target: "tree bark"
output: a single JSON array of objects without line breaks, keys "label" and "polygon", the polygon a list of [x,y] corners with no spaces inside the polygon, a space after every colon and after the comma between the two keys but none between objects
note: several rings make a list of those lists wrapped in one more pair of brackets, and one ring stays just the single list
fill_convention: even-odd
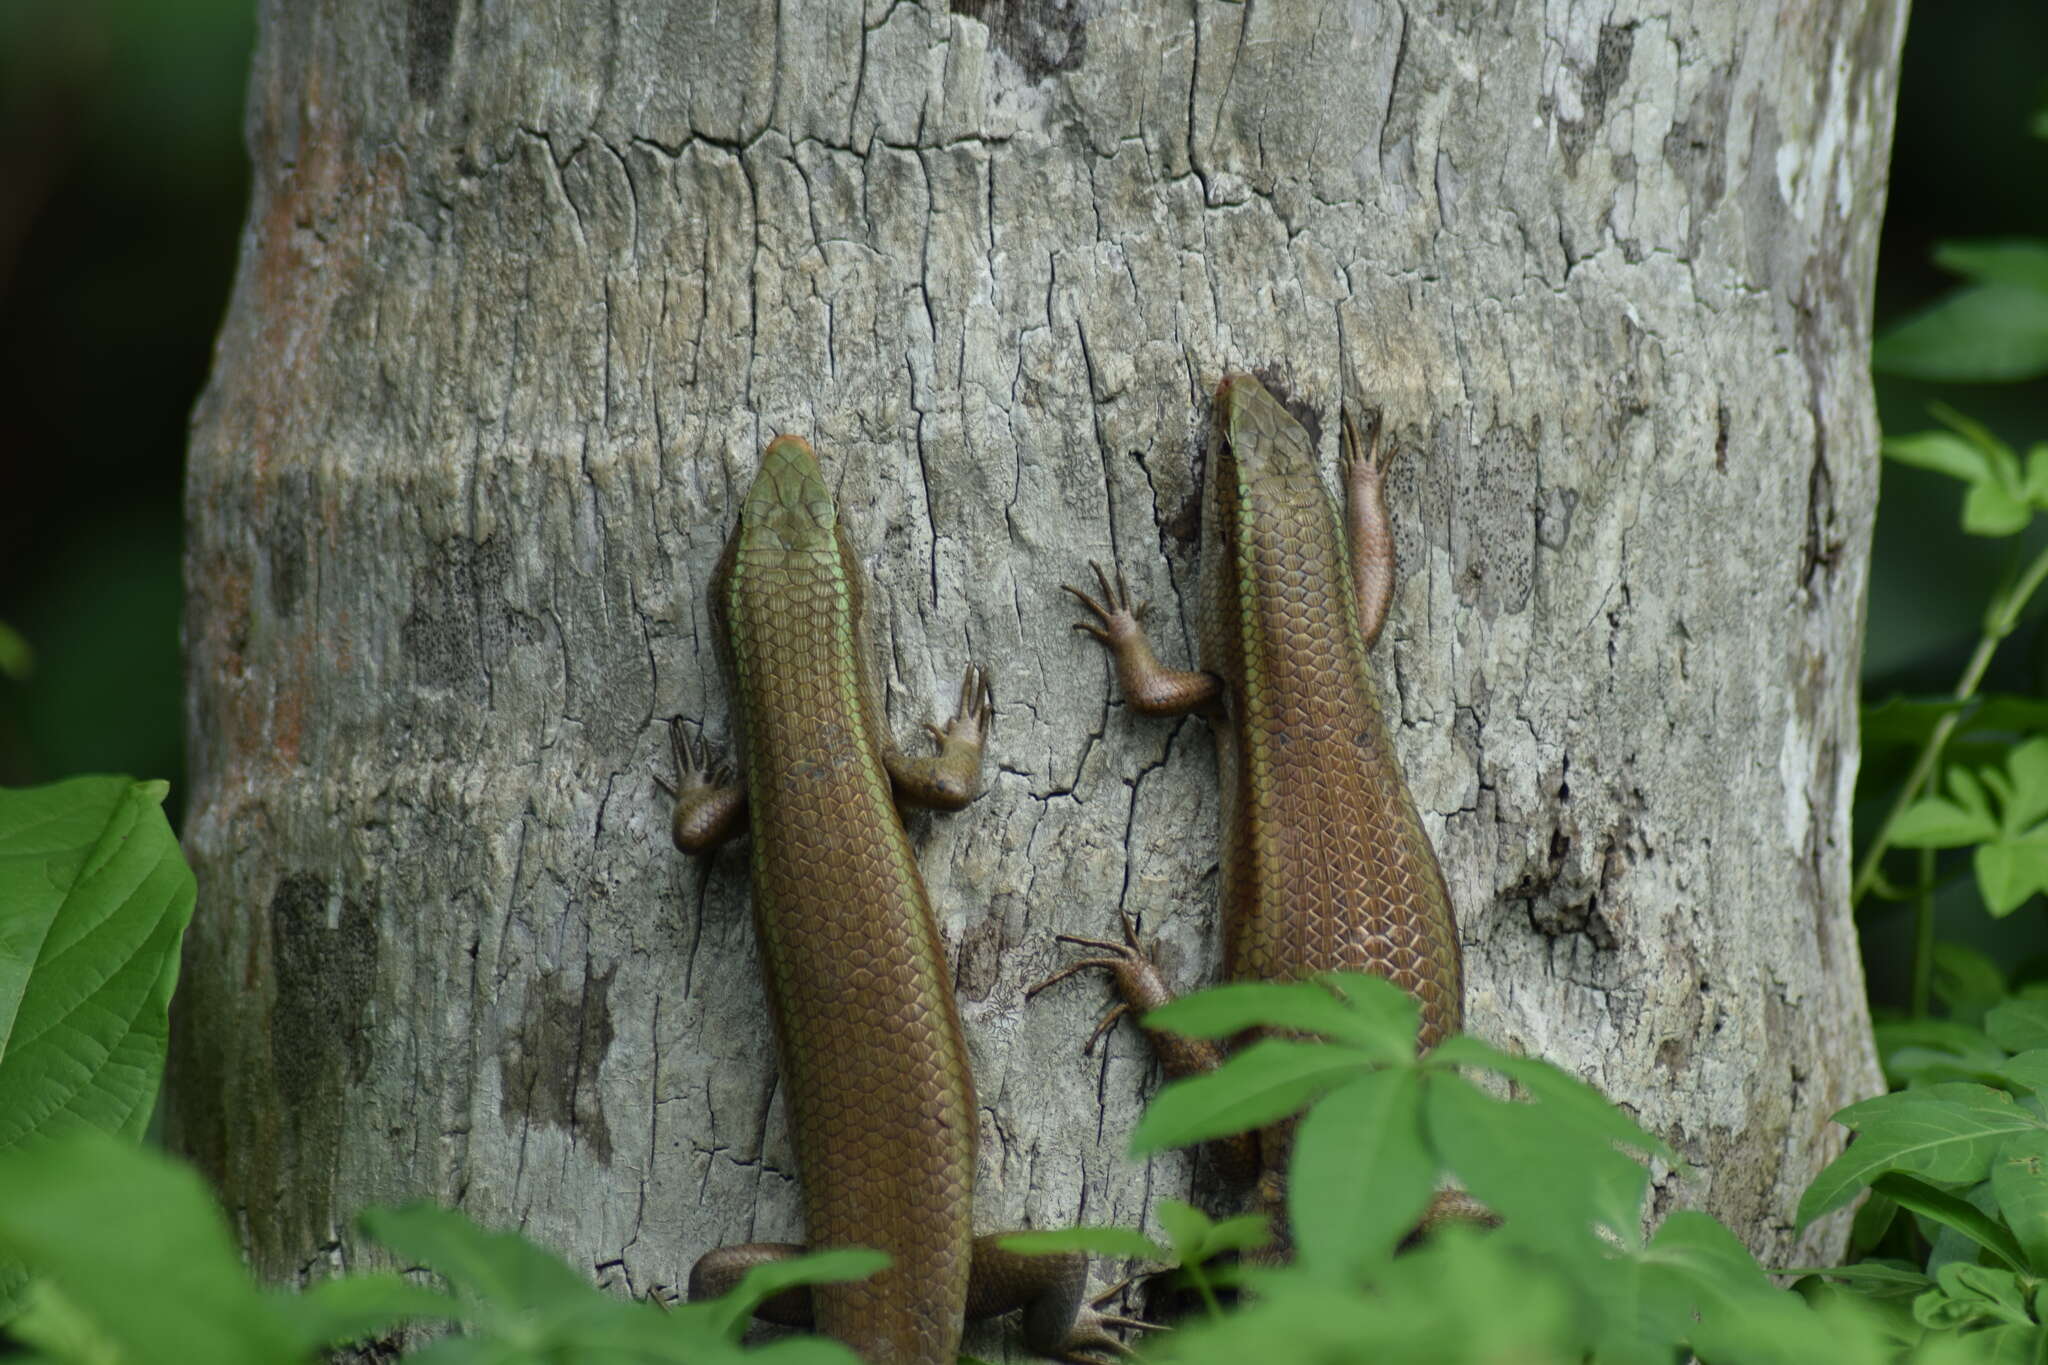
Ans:
[{"label": "tree bark", "polygon": [[1768,23],[1732,0],[1635,7],[1023,3],[697,5],[266,2],[249,111],[255,199],[187,477],[192,853],[203,892],[178,1005],[170,1132],[219,1184],[260,1273],[289,1280],[349,1261],[360,1207],[421,1194],[525,1231],[632,1291],[673,1284],[715,1243],[800,1235],[739,854],[695,865],[668,845],[664,717],[727,722],[704,600],[708,576],[764,441],[790,430],[819,448],[870,568],[893,729],[910,737],[973,657],[992,669],[999,705],[990,790],[966,814],[912,823],[955,969],[980,1092],[982,1227],[1138,1220],[1189,1179],[1185,1159],[1122,1155],[1152,1068],[1134,1031],[1114,1034],[1106,1063],[1078,1051],[1106,990],[1073,983],[1026,1006],[1021,990],[1063,960],[1053,933],[1111,934],[1121,906],[1158,937],[1168,978],[1193,985],[1215,973],[1215,773],[1204,728],[1131,716],[1057,586],[1113,554],[1172,638],[1193,589],[1201,422],[1223,371],[1258,368],[1319,414],[1330,461],[1339,399],[1382,405],[1402,453],[1391,484],[1402,576],[1380,660],[1397,742],[1458,906],[1471,1030],[1584,1075],[1673,1141],[1701,1176],[1657,1180],[1657,1208],[1706,1207],[1778,1262],[1828,1256],[1837,1230],[1793,1234],[1794,1197],[1840,1142],[1826,1116],[1878,1087],[1846,890],[1857,665],[1877,458],[1865,352],[1904,0],[1796,2]]}]

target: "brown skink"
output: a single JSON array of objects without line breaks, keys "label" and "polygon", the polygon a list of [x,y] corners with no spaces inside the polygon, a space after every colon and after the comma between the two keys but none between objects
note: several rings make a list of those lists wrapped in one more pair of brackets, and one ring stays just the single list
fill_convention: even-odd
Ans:
[{"label": "brown skink", "polygon": [[[878,1365],[953,1365],[965,1317],[1025,1308],[1025,1337],[1034,1350],[1083,1361],[1115,1345],[1083,1305],[1085,1257],[1019,1257],[971,1235],[976,1126],[974,1092],[944,949],[897,805],[899,801],[958,810],[979,794],[983,742],[993,717],[990,690],[979,668],[967,668],[953,715],[932,758],[910,759],[897,752],[876,699],[862,617],[862,574],[809,444],[786,435],[770,443],[717,569],[711,596],[743,754],[744,786],[715,782],[704,752],[671,730],[681,780],[672,833],[678,848],[702,853],[749,824],[754,915],[799,1174],[810,1249],[865,1245],[889,1253],[891,1266],[864,1282],[817,1287],[771,1300],[762,1316],[826,1332]],[[691,1271],[692,1299],[724,1291],[750,1266],[805,1249],[784,1244],[751,1244],[710,1251]]]},{"label": "brown skink", "polygon": [[[1342,513],[1321,482],[1309,434],[1255,378],[1234,373],[1217,387],[1204,493],[1199,620],[1201,671],[1166,668],[1156,659],[1122,582],[1095,566],[1101,597],[1067,587],[1094,618],[1076,624],[1110,650],[1125,700],[1145,715],[1205,714],[1215,731],[1221,790],[1221,895],[1227,979],[1291,981],[1336,969],[1369,971],[1405,987],[1421,1005],[1420,1047],[1427,1049],[1462,1024],[1462,980],[1455,921],[1444,881],[1391,746],[1368,659],[1391,602],[1395,567],[1376,422],[1368,449],[1345,413],[1342,448],[1346,506]],[[1142,1013],[1171,996],[1127,926],[1125,943],[1075,939],[1107,953],[1070,966],[1113,969],[1126,1007]],[[1279,1221],[1290,1123],[1259,1135],[1258,1206]],[[1151,1037],[1170,1075],[1203,1069],[1221,1060],[1215,1047],[1165,1034]]]}]

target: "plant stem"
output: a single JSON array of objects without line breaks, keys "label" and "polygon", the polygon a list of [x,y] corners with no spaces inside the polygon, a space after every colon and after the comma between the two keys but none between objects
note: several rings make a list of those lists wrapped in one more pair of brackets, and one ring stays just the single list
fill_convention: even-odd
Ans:
[{"label": "plant stem", "polygon": [[[1860,902],[1874,880],[1881,857],[1889,850],[1891,831],[1901,813],[1916,799],[1933,770],[1960,717],[1960,710],[1944,714],[1931,732],[1864,857],[1852,884],[1852,907]],[[1951,697],[1960,703],[1973,697],[2000,643],[2009,635],[2022,608],[2048,575],[2048,549],[2044,549],[2032,562],[2006,602],[1987,616],[1985,629]]]}]

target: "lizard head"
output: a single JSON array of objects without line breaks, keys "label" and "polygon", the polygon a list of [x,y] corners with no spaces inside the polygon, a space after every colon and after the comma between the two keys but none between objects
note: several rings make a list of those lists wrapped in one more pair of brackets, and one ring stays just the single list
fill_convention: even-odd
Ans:
[{"label": "lizard head", "polygon": [[1208,481],[1234,503],[1249,509],[1274,510],[1280,506],[1313,500],[1323,495],[1313,445],[1305,429],[1255,377],[1240,372],[1224,376],[1215,392]]},{"label": "lizard head", "polygon": [[836,507],[811,445],[800,436],[784,435],[776,437],[765,450],[758,472],[743,505],[740,524],[743,537],[752,544],[785,551],[818,550],[834,546],[837,533]]}]

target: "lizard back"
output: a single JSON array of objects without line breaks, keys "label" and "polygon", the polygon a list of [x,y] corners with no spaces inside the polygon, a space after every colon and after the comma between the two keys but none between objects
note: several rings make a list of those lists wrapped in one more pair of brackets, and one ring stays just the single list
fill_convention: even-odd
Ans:
[{"label": "lizard back", "polygon": [[873,1246],[892,1256],[891,1267],[862,1283],[816,1287],[817,1327],[874,1361],[951,1363],[958,1349],[970,1264],[975,1099],[943,947],[882,758],[887,739],[874,694],[861,616],[861,575],[810,447],[786,436],[770,445],[721,562],[713,595],[733,677],[748,789],[754,914],[800,1178],[809,1246]]},{"label": "lizard back", "polygon": [[1253,379],[1235,375],[1220,387],[1204,495],[1202,665],[1225,680],[1224,713],[1216,727],[1222,798],[1221,878],[1228,978],[1287,980],[1335,969],[1372,971],[1404,987],[1421,1002],[1424,1049],[1461,1025],[1462,974],[1448,892],[1389,740],[1360,627],[1342,519],[1319,475],[1308,433]]}]

